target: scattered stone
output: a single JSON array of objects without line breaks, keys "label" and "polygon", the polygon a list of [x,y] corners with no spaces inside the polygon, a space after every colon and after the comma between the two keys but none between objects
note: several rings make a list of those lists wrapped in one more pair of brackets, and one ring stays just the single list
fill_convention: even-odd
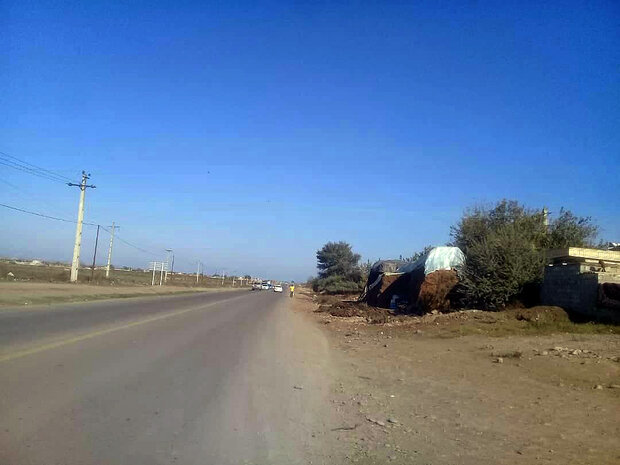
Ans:
[{"label": "scattered stone", "polygon": [[494,363],[503,364],[504,361],[502,357],[498,357],[493,361]]},{"label": "scattered stone", "polygon": [[598,384],[594,386],[593,389],[598,390],[602,390],[603,388],[603,386],[599,384]]},{"label": "scattered stone", "polygon": [[399,425],[399,421],[397,419],[393,418],[391,418],[391,417],[387,419],[387,422],[393,424],[397,425],[398,423]]},{"label": "scattered stone", "polygon": [[8,272],[7,275],[8,278],[14,278],[15,276],[12,272]]},{"label": "scattered stone", "polygon": [[386,426],[385,422],[381,421],[382,420],[377,420],[373,418],[369,417],[367,417],[367,421],[368,421],[377,425],[382,426]]},{"label": "scattered stone", "polygon": [[298,390],[302,390],[303,388],[303,386],[298,385],[294,385],[293,388]]},{"label": "scattered stone", "polygon": [[611,389],[620,389],[620,385],[618,384],[610,384],[608,387]]},{"label": "scattered stone", "polygon": [[583,352],[579,349],[576,349],[571,352],[573,356],[574,355],[578,355],[582,353]]}]

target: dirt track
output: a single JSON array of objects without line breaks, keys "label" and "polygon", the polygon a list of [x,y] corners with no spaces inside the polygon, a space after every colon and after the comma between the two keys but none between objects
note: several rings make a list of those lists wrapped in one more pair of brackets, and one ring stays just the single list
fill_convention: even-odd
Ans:
[{"label": "dirt track", "polygon": [[297,311],[309,314],[322,324],[328,335],[337,369],[334,404],[342,419],[342,428],[334,432],[338,440],[350,444],[349,460],[354,463],[511,464],[547,463],[552,464],[611,464],[620,461],[617,439],[620,435],[620,346],[617,334],[561,334],[546,336],[509,336],[497,337],[481,334],[447,338],[439,323],[431,322],[420,329],[386,325],[369,325],[361,318],[337,318],[324,313],[312,313],[316,307],[308,296],[300,295],[296,302]]}]

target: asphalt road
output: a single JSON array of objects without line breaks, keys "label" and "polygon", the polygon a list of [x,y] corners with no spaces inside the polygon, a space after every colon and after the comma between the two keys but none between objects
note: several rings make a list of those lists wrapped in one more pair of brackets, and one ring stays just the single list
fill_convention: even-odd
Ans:
[{"label": "asphalt road", "polygon": [[328,443],[329,430],[334,426],[329,404],[330,368],[328,345],[320,330],[301,315],[292,312],[289,297],[271,292],[239,291],[143,299],[136,299],[0,311],[0,465],[53,464],[253,464],[338,463]]}]

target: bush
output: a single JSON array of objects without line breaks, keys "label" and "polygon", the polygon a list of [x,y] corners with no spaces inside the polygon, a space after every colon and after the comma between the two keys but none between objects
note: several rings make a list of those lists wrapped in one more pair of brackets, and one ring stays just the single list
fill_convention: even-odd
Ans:
[{"label": "bush", "polygon": [[313,281],[313,290],[316,292],[325,292],[331,294],[359,293],[363,290],[364,284],[361,279],[357,281],[338,275],[334,275],[326,278],[318,278]]},{"label": "bush", "polygon": [[483,207],[475,207],[466,211],[459,223],[451,228],[452,243],[465,253],[466,262],[461,274],[461,281],[458,292],[461,305],[494,310],[503,308],[508,304],[523,297],[524,291],[534,288],[541,282],[544,268],[544,249],[551,248],[589,246],[595,238],[598,230],[589,217],[581,218],[574,215],[568,210],[561,209],[558,217],[546,227],[543,211],[528,209],[515,201],[502,200],[490,209]]},{"label": "bush", "polygon": [[542,278],[543,260],[543,254],[536,248],[525,234],[514,226],[507,225],[495,231],[491,231],[484,238],[473,241],[467,251],[466,262],[462,271],[461,292],[464,296],[464,303],[469,306],[487,309],[500,309],[522,294],[526,284],[539,282]]},{"label": "bush", "polygon": [[317,267],[319,271],[319,276],[313,282],[313,290],[317,292],[338,293],[359,293],[363,288],[363,276],[362,271],[358,265],[360,259],[360,255],[353,252],[351,247],[347,242],[329,242],[322,247],[317,253]]}]

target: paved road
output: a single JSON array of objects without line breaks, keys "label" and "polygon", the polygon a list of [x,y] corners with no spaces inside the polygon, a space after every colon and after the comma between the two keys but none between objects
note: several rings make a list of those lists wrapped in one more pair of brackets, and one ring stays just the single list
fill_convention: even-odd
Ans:
[{"label": "paved road", "polygon": [[244,291],[68,305],[26,310],[0,310],[0,465],[11,464],[132,464],[251,464],[338,463],[328,445],[329,430],[334,426],[327,399],[330,388],[330,365],[327,344],[320,330],[290,309],[290,299],[278,293]]}]

